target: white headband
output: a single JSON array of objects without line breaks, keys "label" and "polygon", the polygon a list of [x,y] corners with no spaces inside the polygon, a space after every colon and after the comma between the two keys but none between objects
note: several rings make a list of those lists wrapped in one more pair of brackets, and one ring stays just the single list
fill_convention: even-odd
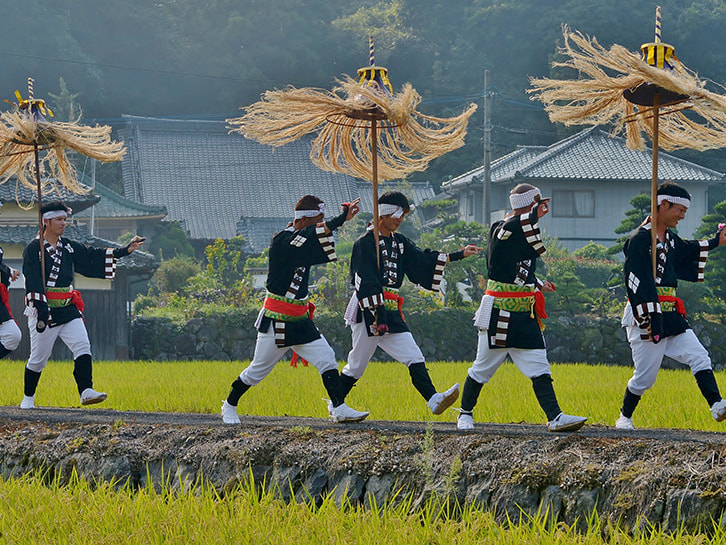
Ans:
[{"label": "white headband", "polygon": [[300,219],[306,217],[315,217],[321,214],[325,215],[325,205],[321,202],[318,206],[318,210],[294,210],[294,219]]},{"label": "white headband", "polygon": [[687,209],[690,205],[690,200],[684,197],[680,197],[664,194],[657,196],[657,204],[660,205],[663,201],[667,201],[673,204],[678,204],[686,207]]},{"label": "white headband", "polygon": [[382,203],[379,206],[379,216],[393,215],[392,216],[398,219],[404,215],[404,209],[400,206],[394,204]]},{"label": "white headband", "polygon": [[49,219],[48,220],[55,218],[62,217],[67,217],[68,213],[64,210],[55,210],[46,212],[41,216],[43,220]]},{"label": "white headband", "polygon": [[509,198],[512,209],[524,208],[530,205],[535,202],[535,196],[541,196],[541,192],[538,188],[534,188],[524,193],[510,193]]}]

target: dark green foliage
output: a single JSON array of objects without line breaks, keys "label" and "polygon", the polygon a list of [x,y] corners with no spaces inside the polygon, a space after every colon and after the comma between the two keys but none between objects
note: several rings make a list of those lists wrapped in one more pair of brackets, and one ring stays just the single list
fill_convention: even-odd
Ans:
[{"label": "dark green foliage", "polygon": [[[726,298],[726,250],[723,246],[709,252],[708,260],[706,266],[705,272],[706,284],[717,297]],[[713,213],[705,216],[695,234],[697,238],[709,239],[713,237],[718,230],[718,225],[726,222],[726,200],[715,205]]]},{"label": "dark green foliage", "polygon": [[646,194],[639,194],[632,198],[630,202],[631,208],[626,212],[626,216],[615,230],[615,233],[622,235],[608,251],[611,254],[616,254],[622,252],[623,245],[633,231],[639,227],[650,214],[651,208],[651,202],[650,195]]},{"label": "dark green foliage", "polygon": [[188,279],[195,275],[200,273],[202,269],[200,264],[194,258],[187,256],[179,256],[163,261],[155,273],[150,282],[150,288],[152,292],[157,294],[166,293],[179,293],[186,286]]},{"label": "dark green foliage", "polygon": [[194,256],[194,251],[188,240],[186,235],[180,226],[178,222],[161,222],[155,226],[155,232],[151,238],[150,243],[145,246],[145,250],[149,251],[161,259],[167,259],[179,256]]}]

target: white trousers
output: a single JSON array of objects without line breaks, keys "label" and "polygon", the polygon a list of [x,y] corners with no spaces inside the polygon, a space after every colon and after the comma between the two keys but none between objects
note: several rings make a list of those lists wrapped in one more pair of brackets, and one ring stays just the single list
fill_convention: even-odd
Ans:
[{"label": "white trousers", "polygon": [[272,326],[266,333],[258,332],[253,360],[247,368],[240,374],[240,378],[245,384],[253,386],[259,383],[268,375],[283,356],[291,348],[318,370],[320,374],[338,367],[333,350],[323,336],[309,343],[285,347],[278,347],[275,343],[275,337]]},{"label": "white trousers", "polygon": [[640,336],[643,330],[638,327],[626,327],[627,336],[631,347],[632,357],[634,364],[634,372],[632,377],[628,382],[628,388],[632,393],[640,396],[655,384],[657,374],[661,366],[663,357],[667,356],[681,363],[688,365],[694,375],[700,371],[712,369],[711,360],[706,349],[702,345],[692,330],[688,329],[681,334],[663,339],[657,344],[650,341],[642,340]]},{"label": "white trousers", "polygon": [[77,318],[67,323],[47,328],[40,334],[36,329],[37,317],[29,316],[28,321],[31,349],[29,358],[26,368],[36,372],[41,372],[45,367],[51,355],[56,339],[60,338],[72,353],[74,360],[83,355],[91,353],[90,343],[85,325],[81,318]]},{"label": "white trousers", "polygon": [[378,346],[391,357],[408,367],[412,364],[425,362],[425,358],[410,332],[390,333],[380,336],[368,337],[365,322],[351,324],[352,338],[352,348],[348,355],[347,363],[343,369],[342,373],[356,379],[360,379],[364,373]]},{"label": "white trousers", "polygon": [[468,376],[479,383],[485,384],[490,380],[508,355],[523,374],[530,379],[545,374],[550,374],[550,365],[547,358],[546,349],[498,348],[493,350],[489,346],[487,330],[480,330],[478,336],[478,344],[476,357],[468,372]]},{"label": "white trousers", "polygon": [[0,324],[0,342],[6,349],[11,351],[16,349],[20,344],[22,337],[21,331],[16,322],[12,318]]}]

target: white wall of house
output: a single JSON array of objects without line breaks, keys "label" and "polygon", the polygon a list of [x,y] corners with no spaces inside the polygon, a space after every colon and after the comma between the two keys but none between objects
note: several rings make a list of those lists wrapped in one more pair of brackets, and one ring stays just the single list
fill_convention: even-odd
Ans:
[{"label": "white wall of house", "polygon": [[[593,182],[559,180],[537,182],[544,196],[552,199],[550,213],[541,220],[541,229],[546,236],[558,238],[568,250],[573,251],[586,245],[591,241],[611,247],[620,236],[614,232],[621,223],[630,207],[631,199],[641,193],[650,194],[650,184],[645,182],[625,182],[621,181]],[[707,214],[707,184],[700,182],[682,183],[692,195],[691,205],[685,219],[679,223],[678,231],[681,236],[690,238],[700,225],[702,217]],[[481,222],[482,193],[481,188],[471,186],[458,193],[459,211],[460,217],[469,222]],[[492,221],[500,220],[509,212],[508,195],[513,183],[496,183],[492,189],[491,216]]]}]

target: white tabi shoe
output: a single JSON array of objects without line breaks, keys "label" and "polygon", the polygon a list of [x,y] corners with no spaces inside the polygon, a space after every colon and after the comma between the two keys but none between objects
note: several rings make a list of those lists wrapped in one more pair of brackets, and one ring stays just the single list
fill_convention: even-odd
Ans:
[{"label": "white tabi shoe", "polygon": [[237,414],[237,407],[231,405],[225,400],[223,400],[223,404],[221,408],[221,414],[224,424],[234,425],[235,424],[240,424],[241,422]]},{"label": "white tabi shoe", "polygon": [[461,413],[457,419],[457,429],[463,431],[470,431],[474,430],[474,421],[473,416],[469,414]]},{"label": "white tabi shoe", "polygon": [[547,423],[548,430],[552,432],[573,432],[578,430],[584,425],[588,417],[584,417],[569,415],[561,412],[555,419]]},{"label": "white tabi shoe", "polygon": [[711,413],[714,419],[718,422],[726,420],[726,400],[722,399],[721,400],[713,404],[710,408]]},{"label": "white tabi shoe", "polygon": [[446,409],[450,407],[455,403],[459,396],[460,387],[459,383],[457,383],[444,392],[435,394],[428,400],[427,405],[429,407],[433,414],[438,415],[442,414]]},{"label": "white tabi shoe", "polygon": [[87,388],[83,390],[80,396],[80,401],[81,405],[90,405],[100,403],[107,399],[107,393],[98,392],[91,388]]},{"label": "white tabi shoe", "polygon": [[344,403],[340,405],[332,408],[331,417],[334,423],[360,422],[365,419],[370,413],[366,411],[358,411],[350,407]]},{"label": "white tabi shoe", "polygon": [[35,407],[34,396],[24,396],[23,399],[20,404],[20,409],[34,409]]},{"label": "white tabi shoe", "polygon": [[632,418],[627,417],[620,413],[619,417],[615,423],[615,428],[619,430],[635,430],[633,423]]},{"label": "white tabi shoe", "polygon": [[322,399],[327,405],[328,414],[331,418],[332,417],[334,408],[331,400],[330,400],[326,398],[322,398]]}]

